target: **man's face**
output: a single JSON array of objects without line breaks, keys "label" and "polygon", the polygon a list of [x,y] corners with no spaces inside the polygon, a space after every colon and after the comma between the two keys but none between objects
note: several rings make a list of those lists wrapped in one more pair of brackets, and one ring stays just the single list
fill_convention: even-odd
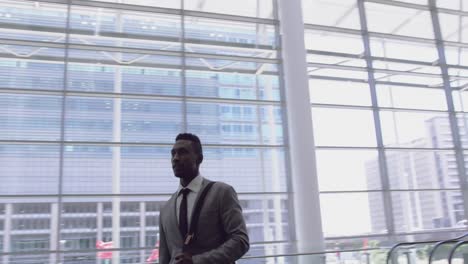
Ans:
[{"label": "man's face", "polygon": [[198,173],[198,167],[197,160],[198,156],[194,150],[191,140],[177,140],[173,147],[171,151],[171,159],[173,171],[175,176],[179,178],[185,178],[193,176]]}]

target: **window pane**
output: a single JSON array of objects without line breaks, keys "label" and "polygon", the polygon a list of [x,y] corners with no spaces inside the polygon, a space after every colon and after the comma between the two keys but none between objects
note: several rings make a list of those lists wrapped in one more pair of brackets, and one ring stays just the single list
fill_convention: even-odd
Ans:
[{"label": "window pane", "polygon": [[[247,63],[253,68],[242,73],[234,72],[221,72],[210,69],[213,71],[186,71],[187,96],[202,97],[209,97],[233,99],[262,100],[279,100],[280,96],[280,80],[277,75],[263,74],[257,70],[268,70],[260,64],[254,63]],[[270,70],[277,71],[277,65],[269,65],[275,68]],[[205,59],[200,59],[200,62],[208,63]],[[232,63],[224,63],[228,65]]]},{"label": "window pane", "polygon": [[180,1],[168,0],[160,0],[156,1],[150,0],[90,0],[93,1],[107,2],[116,3],[120,3],[136,5],[150,6],[159,7],[176,8],[180,8]]},{"label": "window pane", "polygon": [[377,92],[378,102],[380,107],[403,108],[428,109],[429,110],[447,110],[445,97],[445,93],[443,89],[428,89],[385,85],[377,85]]},{"label": "window pane", "polygon": [[[185,38],[192,42],[202,43],[205,42],[209,44],[210,42],[217,43],[223,43],[228,46],[247,46],[254,47],[254,45],[264,45],[264,48],[272,48],[277,46],[275,35],[275,29],[273,25],[229,21],[185,16]],[[251,44],[249,45],[241,45],[243,44]]]},{"label": "window pane", "polygon": [[431,17],[429,11],[417,9],[404,8],[400,7],[366,2],[365,5],[369,31],[391,34],[433,39],[434,37],[431,25]]},{"label": "window pane", "polygon": [[357,105],[370,106],[371,104],[370,92],[369,88],[367,84],[348,82],[334,81],[314,79],[309,79],[309,86],[311,98],[311,103],[335,104],[350,105]]},{"label": "window pane", "polygon": [[[372,233],[386,233],[384,213],[383,211],[382,194],[380,193],[357,193],[353,194],[347,193],[345,194],[321,194],[320,197],[323,227],[325,236],[329,237],[334,236],[341,236],[362,235]],[[352,213],[349,211],[350,201],[352,201]]]},{"label": "window pane", "polygon": [[467,27],[468,20],[468,16],[455,15],[440,13],[439,16],[440,23],[442,34],[443,40],[447,41],[462,42],[468,43],[468,25]]},{"label": "window pane", "polygon": [[8,94],[3,94],[0,98],[0,139],[5,140],[60,140],[62,103],[59,96],[20,95]]},{"label": "window pane", "polygon": [[314,129],[315,144],[319,146],[370,146],[368,147],[376,146],[375,132],[374,128],[373,115],[372,111],[364,110],[336,109],[320,108],[312,108],[312,114]]},{"label": "window pane", "polygon": [[468,66],[468,48],[454,47],[446,45],[445,49],[445,53],[447,64],[457,65]]},{"label": "window pane", "polygon": [[386,159],[389,181],[391,189],[428,189],[451,188],[460,188],[459,182],[455,153],[451,151],[386,151]]},{"label": "window pane", "polygon": [[59,158],[60,150],[58,145],[0,145],[0,167],[2,167],[2,183],[0,186],[0,194],[4,195],[25,194],[58,194]]},{"label": "window pane", "polygon": [[[88,92],[122,93],[139,94],[168,95],[181,95],[182,91],[181,82],[181,74],[180,70],[176,69],[149,67],[123,67],[108,65],[104,65],[100,63],[78,64],[80,63],[70,63],[68,67],[68,90]],[[94,58],[100,54],[92,54]],[[152,59],[156,59],[154,56]]]},{"label": "window pane", "polygon": [[267,18],[273,18],[273,1],[277,0],[261,0],[257,1],[247,0],[236,1],[235,3],[230,1],[206,0],[184,0],[184,8],[187,10],[193,10],[198,11],[218,13],[234,15],[239,15],[252,17]]},{"label": "window pane", "polygon": [[392,199],[393,212],[396,230],[398,232],[410,232],[443,228],[463,227],[462,221],[466,218],[463,212],[462,194],[457,191],[421,191],[419,192],[392,192]]},{"label": "window pane", "polygon": [[[59,90],[63,89],[63,73],[64,67],[62,62],[46,61],[27,61],[25,60],[4,58],[0,60],[0,83],[2,84],[2,88],[25,89],[46,90]],[[11,52],[40,53],[46,53],[44,52],[37,52],[42,48],[22,46],[8,46],[8,48]],[[63,50],[54,49],[53,56],[58,57],[59,60],[63,60]],[[0,56],[8,57],[8,54],[2,54],[2,50],[0,50]],[[45,49],[50,51],[52,49]]]},{"label": "window pane", "polygon": [[397,40],[391,39],[387,39],[371,37],[370,40],[371,51],[373,56],[399,59],[408,60],[431,62],[438,60],[438,56],[436,48],[434,44],[428,43],[420,43]]},{"label": "window pane", "polygon": [[360,54],[364,52],[363,42],[360,35],[351,35],[335,33],[322,31],[312,30],[305,30],[305,43],[306,49],[311,50],[315,50],[337,52],[347,53],[354,54]]},{"label": "window pane", "polygon": [[380,115],[381,119],[384,145],[388,147],[422,148],[448,148],[453,147],[449,122],[447,113],[433,113],[389,111],[381,111]]},{"label": "window pane", "polygon": [[317,166],[319,185],[320,191],[340,191],[363,190],[377,190],[381,189],[380,176],[378,160],[378,153],[374,150],[370,151],[360,150],[326,150],[320,149],[316,151],[317,159]]},{"label": "window pane", "polygon": [[322,25],[329,26],[349,28],[356,29],[360,29],[359,14],[356,1],[352,0],[345,0],[339,1],[335,0],[331,1],[315,0],[303,0],[302,3],[303,14],[303,18],[305,23]]},{"label": "window pane", "polygon": [[459,132],[460,134],[460,138],[463,148],[468,148],[468,114],[465,112],[456,115],[458,123]]},{"label": "window pane", "polygon": [[457,10],[468,11],[468,7],[467,2],[466,0],[460,0],[456,1],[436,1],[437,7],[441,8],[445,8]]},{"label": "window pane", "polygon": [[[72,6],[70,23],[70,27],[78,34],[73,35],[71,41],[81,44],[92,45],[101,45],[126,47],[126,41],[119,42],[119,39],[97,38],[83,38],[83,35],[108,36],[119,37],[125,39],[130,38],[150,40],[152,38],[163,40],[172,40],[177,42],[181,32],[180,18],[176,16],[149,12],[137,12],[118,9],[97,8],[93,7]],[[135,40],[127,41],[130,42],[135,42]]]},{"label": "window pane", "polygon": [[188,103],[187,108],[187,115],[188,129],[199,135],[206,143],[241,144],[264,144],[277,145],[283,143],[282,112],[282,108],[275,106],[261,106],[230,104],[192,103]]},{"label": "window pane", "polygon": [[[2,4],[0,8],[0,14],[1,12],[0,21],[1,23],[10,24],[10,26],[3,26],[0,30],[0,38],[30,40],[34,40],[46,42],[64,42],[65,36],[61,30],[66,26],[66,19],[67,9],[66,5],[61,5],[45,3],[35,4],[34,2],[24,1],[2,0]],[[12,30],[8,28],[12,26],[20,30]],[[38,30],[38,27],[42,27],[42,30]]]}]

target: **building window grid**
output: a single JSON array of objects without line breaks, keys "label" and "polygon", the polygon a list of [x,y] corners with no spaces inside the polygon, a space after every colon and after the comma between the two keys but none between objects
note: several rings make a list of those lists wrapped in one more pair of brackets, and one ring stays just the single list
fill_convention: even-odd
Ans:
[{"label": "building window grid", "polygon": [[[429,111],[423,108],[419,109],[408,109],[393,106],[389,108],[379,106],[377,99],[371,106],[357,105],[331,104],[311,103],[312,108],[326,107],[340,109],[345,108],[374,110],[378,111],[384,109],[388,109],[394,111],[406,111],[410,112]],[[386,158],[385,150],[396,150],[400,147],[390,147],[383,144],[377,148],[369,147],[350,147],[344,146],[322,145],[317,146],[317,149],[337,149],[348,150],[369,149],[382,151],[384,159],[378,159],[379,167],[387,168],[383,173],[385,178],[389,180],[389,173],[386,165],[385,156]],[[366,52],[369,56],[371,62],[387,61],[392,61],[392,58],[372,56],[372,47],[364,45],[364,51],[362,54],[358,55],[350,53],[330,53],[313,50],[308,50],[308,54],[316,54],[326,56],[341,55],[345,58],[362,58]],[[360,32],[353,30],[337,27],[320,26],[316,24],[305,24],[306,31],[309,29],[323,29],[324,31],[329,30],[332,32],[345,32],[352,35],[362,34],[363,39],[370,36],[380,35],[379,33],[363,31],[361,27]],[[323,80],[334,80],[360,83],[364,83],[367,81],[363,80],[345,77],[328,77],[322,76],[312,73],[309,77],[310,79]],[[392,217],[399,213],[391,210],[390,208],[385,208],[386,219],[388,219],[390,214],[392,221],[386,223],[386,234],[390,236],[399,233],[394,229],[395,221]],[[385,82],[375,77],[381,70],[374,66],[367,69],[375,80],[375,84],[397,85],[405,85],[397,81],[392,83],[390,76]],[[454,129],[445,123],[440,129],[446,128],[450,134],[442,136],[440,140],[446,143],[450,141],[451,143],[453,138],[448,137],[454,133],[457,133],[461,136],[461,141],[465,141],[467,137],[462,137],[465,133],[461,128],[460,131],[451,131]],[[430,150],[440,151],[449,149],[455,152],[462,152],[464,147],[454,142],[454,146],[449,148],[439,147],[431,148]],[[446,155],[447,159],[450,160],[450,168],[456,169],[459,175],[465,169],[463,169],[456,165],[455,155]],[[361,16],[368,11],[364,4],[365,3],[374,1],[356,0],[357,8],[362,8],[362,13],[358,14],[362,23],[363,20]],[[423,42],[423,40],[417,38],[396,36],[391,34],[380,34],[381,35],[385,35],[386,38],[407,39],[408,41]],[[453,104],[446,110],[430,110],[430,112],[452,114],[459,113],[455,110],[449,110],[453,108]],[[428,10],[432,8],[427,5],[418,5],[408,4],[406,8],[410,9],[412,8]],[[344,192],[338,191],[331,192],[331,193],[342,194],[355,192],[357,193],[361,192],[372,193],[376,191],[372,190],[357,190]],[[380,188],[381,194],[387,193],[400,190],[394,189],[389,185],[386,187]],[[377,114],[375,120],[375,126],[381,125],[382,121],[380,115]],[[422,66],[424,63],[420,61],[402,60],[401,62],[418,64]],[[428,40],[429,43],[434,43],[434,51],[436,48],[435,42],[447,43],[447,41],[439,40]],[[386,3],[378,2],[380,4],[386,6],[398,5],[391,2],[393,1],[387,1]],[[427,88],[422,85],[407,83],[408,87],[416,87]],[[436,76],[448,78],[451,76],[445,74],[441,71]],[[444,188],[437,188],[431,190],[443,192]],[[459,184],[460,187],[456,188],[455,190],[463,191],[463,187]],[[321,191],[322,195],[330,192],[325,191]],[[430,88],[444,90],[443,86],[438,88]],[[449,88],[453,91],[456,91],[454,86]],[[438,13],[445,12],[436,8]],[[347,68],[350,70],[358,70],[351,67]],[[447,92],[443,97],[450,96]],[[443,65],[439,65],[436,66],[440,69]],[[362,6],[359,6],[358,2],[362,2]],[[403,147],[402,150],[408,150],[408,148]],[[418,191],[416,190],[410,191],[412,195],[414,195],[413,191]],[[460,214],[460,209],[458,209],[456,213]],[[330,64],[329,67],[333,67],[336,65]],[[406,234],[412,234],[409,230]],[[374,87],[370,87],[370,89],[375,89],[375,85]],[[328,64],[322,67],[327,68]],[[314,87],[309,87],[313,91]],[[415,148],[412,150],[421,150],[416,148]],[[388,207],[388,204],[384,204],[384,206]],[[456,206],[458,208],[464,204]],[[464,16],[468,15],[465,11]],[[345,236],[351,238],[354,236]],[[443,200],[446,199],[444,194]],[[460,182],[459,178],[456,182]],[[333,236],[328,238],[333,239]],[[364,25],[366,29],[368,27]],[[460,27],[458,30],[462,30]],[[397,62],[399,60],[393,60]],[[446,121],[449,121],[448,117]]]},{"label": "building window grid", "polygon": [[[87,215],[96,213],[96,205],[90,205],[90,207],[84,208],[74,208],[73,204],[68,205],[67,203],[63,202],[63,204],[69,206],[64,208],[65,212],[58,214],[59,222],[62,220],[65,220],[69,217],[74,214],[78,214],[82,215],[87,214]],[[253,18],[251,19],[246,19],[251,23],[263,23],[270,24],[274,26],[276,32],[278,31],[277,26],[275,19],[259,19]],[[72,62],[68,60],[68,50],[66,50],[65,55],[66,66],[65,67],[65,72],[74,70],[76,68]],[[274,106],[281,105],[281,101],[270,101],[261,99],[253,100],[253,102],[257,104],[261,104],[266,103]],[[226,15],[218,15],[214,15],[218,20],[219,18],[226,19],[238,19],[242,20],[246,18]],[[59,96],[63,94],[65,99],[69,96],[73,96],[72,93],[67,92],[65,88],[63,91],[52,92],[52,94]],[[246,102],[252,105],[252,100],[245,100],[241,98],[236,99],[231,101],[234,105],[239,104]],[[111,218],[103,216],[104,222],[104,226],[111,226],[110,222]],[[194,99],[198,98],[191,98],[182,94],[181,96],[176,96],[184,101]],[[68,146],[64,140],[64,138],[57,142],[61,144],[62,149]],[[107,7],[119,6],[118,4],[108,3],[102,3]],[[22,141],[22,143],[34,144],[34,142],[26,140],[21,140],[13,142],[15,143]],[[67,227],[63,226],[60,230],[56,230],[60,237],[61,232],[66,231]],[[249,47],[254,48],[262,45],[254,45],[254,43],[248,43],[251,45],[244,45],[245,47]],[[109,72],[113,72],[113,68],[105,66],[100,67],[103,71],[106,69],[111,70]],[[64,224],[77,227],[77,223],[73,223],[73,220],[69,220],[72,221]],[[81,95],[93,96],[93,92],[83,92]],[[48,93],[39,90],[34,92],[34,94],[46,94]],[[266,59],[273,63],[281,63],[276,59]],[[93,222],[91,226],[94,228],[96,224],[95,219],[91,218],[89,220]],[[180,54],[184,62],[186,57],[184,52],[180,53]],[[214,98],[207,101],[218,102],[223,102],[215,98]],[[274,144],[276,149],[277,147],[284,148],[283,144]],[[27,45],[30,43],[25,40],[23,41],[18,41],[22,44]],[[140,98],[151,98],[144,95],[136,95]],[[69,6],[66,4],[71,2],[69,1],[63,1],[63,6]],[[259,148],[271,148],[266,144],[261,144],[264,145]],[[59,199],[63,199],[61,191],[57,196]],[[26,67],[26,63],[20,62],[22,64],[17,67]],[[57,217],[57,215],[53,216],[53,215],[49,210],[48,212],[50,217]],[[183,22],[185,15],[179,15]],[[9,140],[5,140],[1,143],[9,143]],[[273,46],[271,47],[274,51],[278,48]],[[247,129],[247,132],[253,132],[256,130],[251,130]],[[56,145],[57,141],[49,142]],[[223,55],[219,55],[219,58],[223,59]],[[63,46],[68,47],[68,42]],[[197,14],[194,10],[191,14]],[[263,93],[263,90],[258,92],[259,94]],[[125,94],[119,97],[125,98]],[[186,71],[185,69],[182,69],[182,73]],[[66,84],[65,87],[67,87],[71,84]],[[212,16],[209,14],[205,14],[203,15]],[[237,58],[232,57],[233,61]],[[257,59],[252,58],[253,62]],[[89,66],[84,69],[88,70]],[[67,79],[65,76],[64,83]],[[43,43],[47,46],[47,42]],[[257,112],[261,109],[257,108]],[[63,177],[62,173],[59,177]],[[151,234],[147,234],[148,238]],[[68,12],[70,12],[70,5],[69,8]],[[10,93],[15,93],[14,90]],[[220,147],[224,144],[219,144]],[[76,6],[72,3],[74,8]],[[241,148],[242,146],[240,143],[239,145]],[[186,116],[187,112],[183,115]],[[214,57],[218,57],[215,54]],[[65,155],[63,152],[61,155]],[[248,113],[245,114],[251,114],[250,112]],[[39,0],[39,5],[41,4]],[[132,7],[131,5],[127,7]],[[278,38],[275,36],[276,40]],[[92,65],[89,67],[93,67]],[[281,123],[278,125],[282,125]],[[92,3],[89,4],[93,5]],[[182,66],[185,67],[185,65]],[[187,123],[187,121],[184,122]],[[47,142],[44,143],[47,144]]]}]

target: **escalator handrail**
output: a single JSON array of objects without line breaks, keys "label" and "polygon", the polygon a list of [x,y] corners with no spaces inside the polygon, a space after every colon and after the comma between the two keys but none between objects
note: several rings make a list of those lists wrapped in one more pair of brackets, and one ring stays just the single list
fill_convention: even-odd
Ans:
[{"label": "escalator handrail", "polygon": [[444,244],[455,242],[459,241],[459,240],[464,238],[468,236],[468,233],[466,233],[460,236],[455,238],[442,241],[439,242],[435,244],[431,251],[429,255],[429,259],[428,264],[431,264],[433,259],[433,257],[437,249],[438,248]]},{"label": "escalator handrail", "polygon": [[440,242],[440,240],[436,240],[434,241],[427,241],[409,242],[404,242],[398,243],[392,247],[389,251],[387,255],[387,259],[386,262],[387,264],[391,264],[391,258],[394,252],[398,247],[403,246],[407,246],[421,244],[428,244]]},{"label": "escalator handrail", "polygon": [[450,252],[448,260],[449,264],[453,263],[452,262],[452,259],[455,253],[456,249],[457,249],[461,246],[465,244],[468,244],[468,241],[461,241],[456,244],[455,245]]}]

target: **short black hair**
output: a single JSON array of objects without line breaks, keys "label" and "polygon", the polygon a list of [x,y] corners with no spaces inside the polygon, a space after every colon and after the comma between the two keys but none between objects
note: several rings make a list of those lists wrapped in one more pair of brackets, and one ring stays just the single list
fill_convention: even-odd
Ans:
[{"label": "short black hair", "polygon": [[200,156],[200,160],[199,162],[200,164],[203,159],[203,152],[201,142],[198,136],[194,134],[190,133],[182,133],[178,134],[175,140],[175,141],[182,140],[187,140],[191,141],[195,152]]}]

